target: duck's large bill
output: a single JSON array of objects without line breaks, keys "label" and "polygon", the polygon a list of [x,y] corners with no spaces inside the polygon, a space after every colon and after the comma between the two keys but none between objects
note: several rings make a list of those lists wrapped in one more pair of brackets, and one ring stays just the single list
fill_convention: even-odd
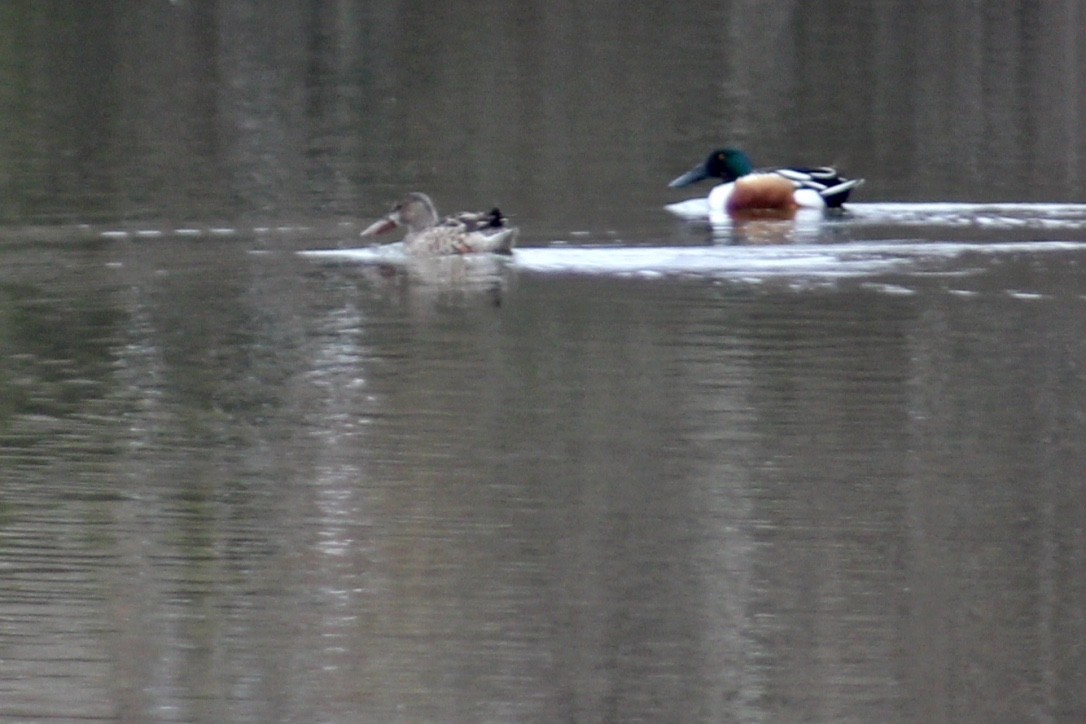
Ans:
[{"label": "duck's large bill", "polygon": [[668,185],[671,188],[682,188],[697,183],[710,177],[704,164],[699,165],[671,181]]},{"label": "duck's large bill", "polygon": [[397,228],[395,221],[386,217],[375,222],[360,233],[362,237],[374,236],[382,234]]}]

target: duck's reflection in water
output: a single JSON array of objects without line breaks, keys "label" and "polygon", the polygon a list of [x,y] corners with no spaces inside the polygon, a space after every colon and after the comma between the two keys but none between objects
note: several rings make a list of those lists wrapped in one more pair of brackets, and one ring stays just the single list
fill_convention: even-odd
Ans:
[{"label": "duck's reflection in water", "polygon": [[496,307],[501,306],[512,276],[510,269],[511,257],[485,254],[432,257],[406,257],[402,259],[340,268],[356,270],[358,275],[367,280],[376,292],[399,301],[414,310],[421,312],[451,305],[474,304],[480,302]]},{"label": "duck's reflection in water", "polygon": [[709,219],[712,241],[717,244],[744,245],[804,244],[817,243],[824,233],[826,222],[837,214],[819,209],[799,209],[794,211],[775,213],[761,212],[757,214],[731,215],[724,213],[711,213]]}]

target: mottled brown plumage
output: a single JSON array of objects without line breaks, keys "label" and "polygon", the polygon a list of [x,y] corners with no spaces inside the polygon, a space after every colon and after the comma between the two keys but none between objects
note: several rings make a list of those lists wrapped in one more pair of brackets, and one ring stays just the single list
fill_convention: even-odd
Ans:
[{"label": "mottled brown plumage", "polygon": [[410,254],[432,256],[472,253],[492,253],[511,254],[519,230],[505,226],[505,218],[497,208],[487,212],[462,212],[449,217],[440,222],[435,206],[428,196],[419,192],[412,192],[405,195],[386,216],[376,222],[362,232],[363,237],[374,236],[401,226],[406,228],[407,232],[403,240],[405,251]]}]

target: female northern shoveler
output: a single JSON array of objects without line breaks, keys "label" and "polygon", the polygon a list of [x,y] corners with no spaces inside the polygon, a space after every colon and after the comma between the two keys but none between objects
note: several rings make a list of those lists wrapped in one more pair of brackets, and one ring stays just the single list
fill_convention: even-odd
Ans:
[{"label": "female northern shoveler", "polygon": [[428,196],[419,192],[412,192],[405,195],[388,214],[361,232],[361,237],[375,236],[400,226],[406,227],[407,232],[403,240],[405,251],[410,254],[427,256],[473,253],[490,253],[511,254],[519,229],[506,227],[505,218],[497,208],[487,212],[463,212],[447,218],[440,222],[435,206]]},{"label": "female northern shoveler", "polygon": [[731,148],[724,148],[712,152],[704,162],[670,182],[670,188],[684,187],[705,179],[721,179],[725,182],[715,187],[707,197],[710,210],[725,210],[732,214],[762,211],[790,213],[801,207],[814,208],[839,208],[847,199],[852,189],[863,183],[863,179],[844,179],[831,167],[805,168],[801,167],[754,170],[748,156],[742,151]]}]

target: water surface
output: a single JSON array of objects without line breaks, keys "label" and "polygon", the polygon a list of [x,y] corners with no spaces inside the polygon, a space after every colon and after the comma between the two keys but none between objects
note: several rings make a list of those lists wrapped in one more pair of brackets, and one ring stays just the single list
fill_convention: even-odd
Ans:
[{"label": "water surface", "polygon": [[[0,69],[0,525],[0,719],[136,721],[1076,721],[1085,717],[1086,551],[1082,440],[1086,437],[1086,212],[1080,187],[1077,2],[917,9],[913,4],[727,3],[618,7],[328,3],[304,10],[166,0],[108,9],[59,2],[5,4]],[[688,198],[665,184],[718,143],[743,144],[762,162],[839,163],[867,180],[846,214],[744,224],[664,208]],[[524,248],[510,259],[405,260],[394,248],[360,248],[357,232],[405,189],[430,191],[444,210],[500,205],[521,228]]]}]

